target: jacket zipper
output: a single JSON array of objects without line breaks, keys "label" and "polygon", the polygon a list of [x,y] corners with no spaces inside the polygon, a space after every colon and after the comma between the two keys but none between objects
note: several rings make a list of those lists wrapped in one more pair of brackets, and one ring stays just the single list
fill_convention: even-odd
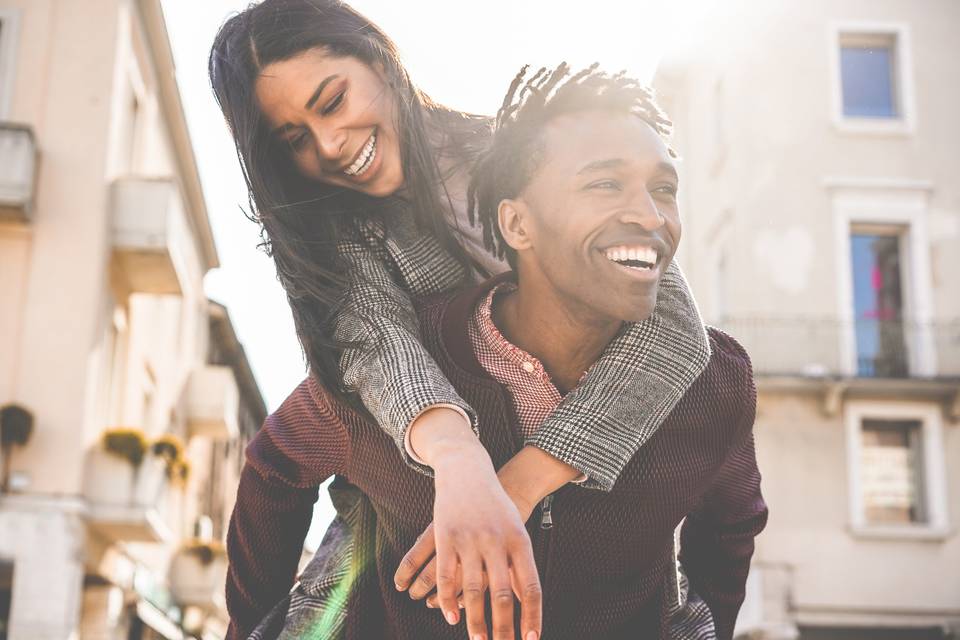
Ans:
[{"label": "jacket zipper", "polygon": [[552,504],[555,496],[552,493],[544,498],[541,504],[542,517],[541,518],[541,529],[548,530],[553,527],[552,510]]},{"label": "jacket zipper", "polygon": [[[538,570],[542,583],[545,587],[549,578],[550,570],[550,549],[552,538],[552,529],[554,526],[552,515],[552,507],[554,500],[554,495],[551,494],[544,498],[540,504],[541,514],[538,541],[535,554]],[[546,606],[546,596],[545,598],[544,606]]]}]

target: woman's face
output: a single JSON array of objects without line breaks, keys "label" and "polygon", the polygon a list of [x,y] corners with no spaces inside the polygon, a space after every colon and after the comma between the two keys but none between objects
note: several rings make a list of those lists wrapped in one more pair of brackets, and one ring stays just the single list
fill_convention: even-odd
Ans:
[{"label": "woman's face", "polygon": [[334,57],[319,49],[311,49],[293,58],[267,65],[256,81],[255,90],[258,104],[271,129],[271,136],[288,151],[302,174],[311,179],[356,190],[377,197],[389,196],[402,187],[404,179],[398,135],[396,130],[394,94],[380,71],[352,57]]}]

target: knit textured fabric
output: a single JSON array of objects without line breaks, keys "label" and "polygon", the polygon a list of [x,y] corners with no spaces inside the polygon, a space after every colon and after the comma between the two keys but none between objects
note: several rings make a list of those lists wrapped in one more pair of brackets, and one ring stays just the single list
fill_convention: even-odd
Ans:
[{"label": "knit textured fabric", "polygon": [[[674,528],[683,520],[681,560],[692,588],[711,609],[718,638],[730,638],[744,592],[755,536],[764,528],[768,512],[761,494],[752,433],[756,396],[748,357],[736,341],[716,329],[709,330],[712,354],[708,365],[639,452],[629,461],[610,493],[569,485],[556,492],[552,507],[553,528],[542,529],[536,512],[528,527],[543,587],[544,638],[668,638]],[[438,614],[394,589],[392,576],[402,556],[432,519],[433,481],[407,466],[391,437],[365,418],[338,404],[309,378],[272,414],[249,446],[228,538],[230,562],[227,590],[231,638],[244,638],[290,589],[320,483],[336,473],[360,489],[376,514],[355,535],[341,638],[458,639],[465,637],[464,623],[450,627]],[[475,409],[481,421],[480,439],[498,468],[524,446],[507,392],[476,362],[466,330],[469,315],[487,288],[452,297],[444,295],[419,309],[426,347],[459,394]],[[321,637],[322,630],[310,626],[289,637]]]}]

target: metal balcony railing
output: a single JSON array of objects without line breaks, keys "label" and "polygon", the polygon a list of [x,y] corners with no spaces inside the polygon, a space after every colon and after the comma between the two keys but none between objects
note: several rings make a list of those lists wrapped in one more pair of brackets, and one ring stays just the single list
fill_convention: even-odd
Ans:
[{"label": "metal balcony railing", "polygon": [[960,319],[934,322],[920,322],[909,320],[845,320],[828,317],[729,317],[715,325],[737,338],[750,354],[755,373],[759,375],[820,377],[829,376],[850,376],[870,378],[960,377]]}]

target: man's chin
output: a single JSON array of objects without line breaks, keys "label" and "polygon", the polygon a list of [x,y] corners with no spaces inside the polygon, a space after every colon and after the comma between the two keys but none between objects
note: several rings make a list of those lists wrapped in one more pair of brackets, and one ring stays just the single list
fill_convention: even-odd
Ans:
[{"label": "man's chin", "polygon": [[[654,312],[657,300],[657,293],[655,289],[652,293],[630,303],[624,308],[622,320],[626,322],[641,322],[649,318]],[[625,302],[631,299],[629,297],[625,297]]]}]

